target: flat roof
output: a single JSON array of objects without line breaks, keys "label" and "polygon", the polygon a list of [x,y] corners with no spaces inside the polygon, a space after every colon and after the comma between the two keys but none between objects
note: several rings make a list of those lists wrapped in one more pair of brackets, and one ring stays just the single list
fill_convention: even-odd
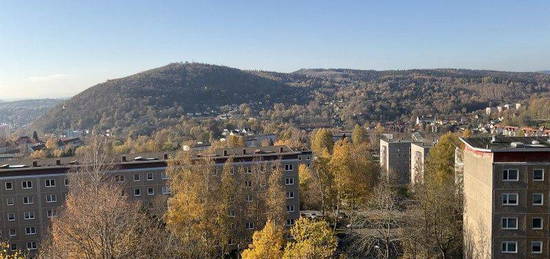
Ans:
[{"label": "flat roof", "polygon": [[[302,154],[311,154],[310,150],[294,150],[287,146],[269,146],[265,147],[221,148],[204,152],[200,151],[186,151],[191,153],[193,158],[208,158],[223,162],[230,157],[242,159],[252,159],[259,156],[263,157],[280,156],[286,157],[295,156]],[[18,171],[28,171],[48,169],[65,169],[78,167],[84,165],[79,161],[81,157],[75,156],[71,157],[33,159],[29,157],[18,159],[13,159],[0,162],[0,176],[7,172]],[[125,167],[149,167],[155,165],[167,166],[167,160],[175,157],[176,152],[157,152],[126,154],[114,154],[106,163],[113,165]]]},{"label": "flat roof", "polygon": [[519,137],[497,136],[492,137],[478,137],[460,138],[460,140],[472,149],[479,151],[488,152],[545,152],[550,151],[550,137]]}]

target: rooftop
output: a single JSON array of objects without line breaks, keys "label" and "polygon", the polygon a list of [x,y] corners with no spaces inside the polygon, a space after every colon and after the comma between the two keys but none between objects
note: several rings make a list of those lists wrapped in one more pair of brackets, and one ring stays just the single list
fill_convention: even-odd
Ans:
[{"label": "rooftop", "polygon": [[[269,146],[265,147],[222,148],[212,151],[208,150],[195,152],[191,151],[195,158],[204,157],[214,159],[226,159],[229,157],[249,157],[283,155],[295,155],[311,151],[294,150],[286,146]],[[28,157],[3,161],[0,165],[0,172],[12,170],[30,169],[59,167],[74,167],[81,164],[80,157],[73,156],[73,157],[35,159]],[[174,157],[177,152],[151,152],[147,153],[125,154],[114,154],[111,161],[107,161],[108,163],[121,164],[139,164],[166,163],[166,160]]]},{"label": "rooftop", "polygon": [[461,138],[461,141],[465,143],[469,147],[479,151],[494,152],[522,152],[545,151],[550,151],[550,138],[546,137],[518,137],[496,136],[491,137],[479,137]]}]

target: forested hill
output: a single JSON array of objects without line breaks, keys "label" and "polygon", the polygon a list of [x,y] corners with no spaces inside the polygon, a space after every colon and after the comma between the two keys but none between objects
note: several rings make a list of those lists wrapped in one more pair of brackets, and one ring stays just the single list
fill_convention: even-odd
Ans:
[{"label": "forested hill", "polygon": [[80,129],[90,129],[98,126],[102,129],[119,128],[133,128],[139,131],[145,132],[174,123],[183,115],[190,113],[202,113],[218,110],[220,106],[256,102],[271,106],[274,103],[297,103],[306,101],[307,94],[302,90],[291,87],[277,81],[262,77],[249,72],[227,67],[195,63],[174,63],[166,66],[150,70],[123,78],[108,81],[94,86],[75,96],[63,104],[56,107],[36,122],[35,127],[47,131],[51,131],[65,126]]},{"label": "forested hill", "polygon": [[189,113],[206,112],[217,114],[231,110],[238,112],[237,105],[247,104],[251,107],[245,115],[276,122],[287,122],[304,125],[330,124],[335,125],[394,120],[410,120],[413,116],[426,114],[441,115],[467,112],[482,109],[487,106],[526,100],[532,95],[549,93],[550,85],[550,76],[542,73],[525,73],[456,69],[400,70],[384,71],[341,69],[303,69],[290,73],[283,73],[260,71],[247,71],[221,66],[193,63],[176,63],[123,78],[109,81],[92,87],[53,109],[34,124],[35,128],[49,131],[69,127],[77,129],[112,129],[143,134],[181,122],[182,116]]}]

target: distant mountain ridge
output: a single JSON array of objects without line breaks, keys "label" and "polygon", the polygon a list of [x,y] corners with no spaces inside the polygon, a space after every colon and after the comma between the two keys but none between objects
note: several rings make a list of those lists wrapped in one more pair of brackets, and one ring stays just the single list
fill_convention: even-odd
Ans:
[{"label": "distant mountain ridge", "polygon": [[188,113],[201,113],[206,111],[215,110],[224,105],[238,105],[242,103],[256,102],[260,101],[264,105],[275,103],[286,103],[302,101],[308,95],[301,94],[302,91],[277,81],[262,77],[250,72],[228,67],[196,63],[175,63],[149,70],[119,79],[110,80],[92,87],[84,91],[51,110],[47,115],[41,118],[35,123],[35,127],[48,131],[68,127],[81,129],[86,128],[92,128],[100,124],[102,128],[107,129],[112,127],[123,128],[131,128],[136,131],[149,132],[151,128],[162,127],[163,124],[158,125],[158,119],[170,119],[175,120]]},{"label": "distant mountain ridge", "polygon": [[[527,73],[458,69],[424,69],[383,71],[344,69],[301,69],[291,73],[240,70],[235,68],[197,63],[175,63],[149,70],[119,79],[110,80],[92,87],[57,106],[32,125],[47,132],[69,127],[75,129],[118,129],[139,134],[148,134],[154,130],[176,124],[185,114],[218,111],[225,106],[236,106],[242,104],[252,104],[255,113],[265,109],[265,119],[275,119],[274,114],[286,114],[281,122],[305,123],[312,117],[317,122],[324,122],[332,124],[407,119],[418,114],[448,114],[481,109],[489,105],[526,100],[533,94],[546,93],[550,88],[550,76],[540,73]],[[287,113],[280,110],[270,112],[276,103],[294,107]]]}]

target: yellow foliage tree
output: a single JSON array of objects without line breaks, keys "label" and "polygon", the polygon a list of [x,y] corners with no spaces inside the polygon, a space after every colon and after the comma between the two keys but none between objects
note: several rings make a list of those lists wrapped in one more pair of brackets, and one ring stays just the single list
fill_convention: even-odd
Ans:
[{"label": "yellow foliage tree", "polygon": [[53,150],[58,148],[58,144],[56,140],[54,138],[50,138],[46,141],[45,146],[46,148],[50,150]]},{"label": "yellow foliage tree", "polygon": [[280,168],[276,168],[269,176],[268,181],[268,188],[266,194],[266,199],[265,203],[267,207],[266,212],[267,218],[275,224],[279,225],[283,225],[285,221],[286,214],[285,205],[286,205],[285,190],[283,184],[283,174]]},{"label": "yellow foliage tree", "polygon": [[305,218],[300,218],[290,230],[293,241],[287,244],[282,258],[294,259],[299,258],[299,259],[328,258],[332,258],[337,248],[337,240],[334,233],[325,221],[316,221]]},{"label": "yellow foliage tree", "polygon": [[253,242],[248,246],[250,247],[242,252],[242,259],[278,259],[282,257],[284,245],[285,245],[284,232],[283,228],[277,225],[271,221],[267,221],[265,227],[260,231],[254,232],[253,237]]},{"label": "yellow foliage tree", "polygon": [[311,209],[320,210],[322,205],[321,202],[322,195],[321,190],[318,180],[316,176],[311,168],[304,164],[300,164],[298,171],[299,175],[300,201],[301,209]]},{"label": "yellow foliage tree", "polygon": [[323,128],[315,130],[312,134],[311,141],[311,148],[313,152],[317,155],[320,155],[327,152],[332,152],[333,146],[334,144],[332,132],[329,129]]},{"label": "yellow foliage tree", "polygon": [[206,160],[201,160],[193,161],[188,153],[183,153],[177,158],[171,161],[168,170],[167,170],[171,180],[170,185],[173,195],[168,201],[168,209],[165,215],[167,226],[179,239],[185,248],[185,257],[200,258],[223,256],[226,251],[224,251],[224,227],[220,224],[222,217],[227,215],[226,209],[220,199],[221,194],[225,193],[220,190],[221,182],[217,175],[213,174],[215,169],[212,161]]},{"label": "yellow foliage tree", "polygon": [[244,137],[235,135],[231,135],[226,138],[226,146],[229,147],[243,147],[245,146],[245,142]]},{"label": "yellow foliage tree", "polygon": [[354,145],[358,145],[368,141],[367,130],[359,125],[355,125],[355,126],[352,132],[352,141]]},{"label": "yellow foliage tree", "polygon": [[0,242],[0,258],[5,259],[21,259],[28,258],[19,250],[12,252],[8,252],[9,246],[9,244],[5,242]]},{"label": "yellow foliage tree", "polygon": [[365,198],[375,184],[378,177],[378,166],[370,158],[366,144],[355,146],[346,139],[336,142],[329,165],[334,175],[334,183],[337,194],[337,209],[344,200],[352,209]]},{"label": "yellow foliage tree", "polygon": [[443,184],[443,182],[449,182],[454,181],[454,160],[455,160],[454,156],[456,147],[458,147],[460,142],[455,134],[449,132],[440,137],[436,145],[431,149],[429,153],[429,157],[426,162],[425,180],[430,181],[434,181],[439,184]]}]

